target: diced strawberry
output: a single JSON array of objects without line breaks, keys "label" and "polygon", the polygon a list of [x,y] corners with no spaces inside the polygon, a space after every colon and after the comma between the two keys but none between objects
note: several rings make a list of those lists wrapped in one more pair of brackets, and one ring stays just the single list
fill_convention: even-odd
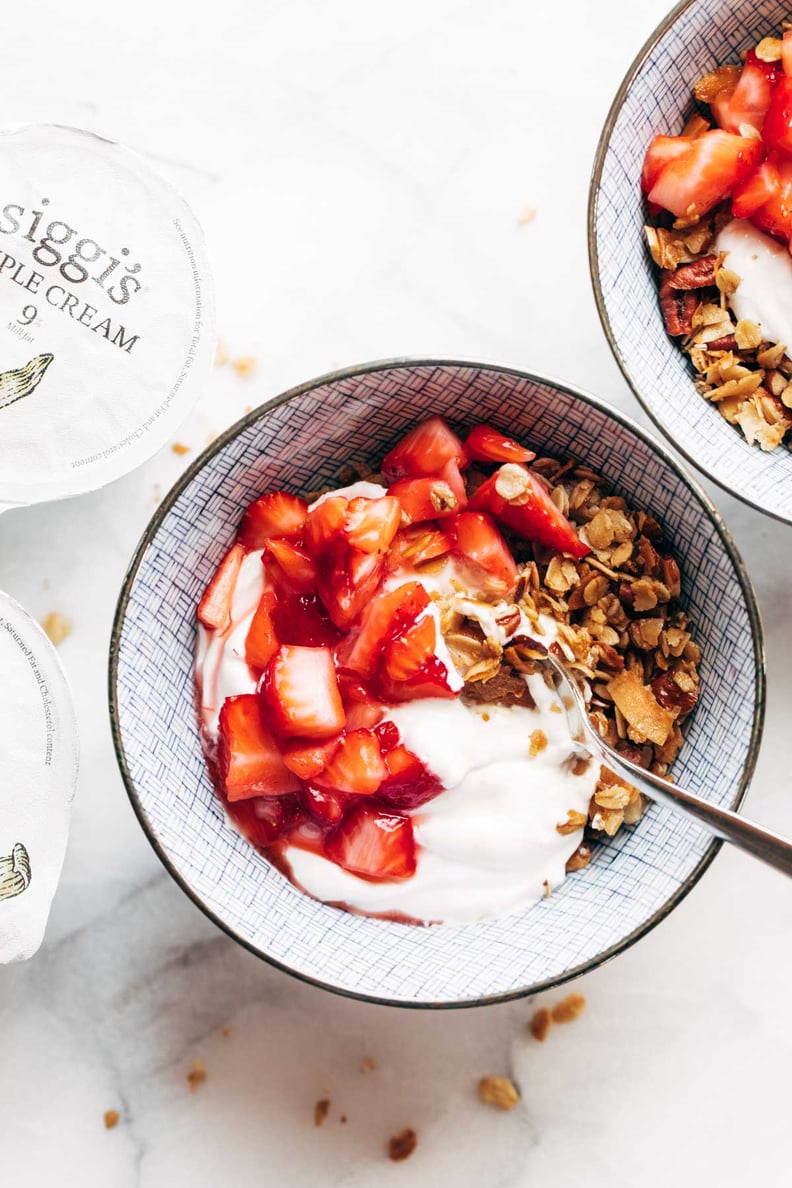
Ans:
[{"label": "diced strawberry", "polygon": [[302,780],[310,780],[327,766],[340,742],[341,736],[339,735],[322,742],[299,739],[286,744],[283,750],[283,761],[287,768]]},{"label": "diced strawberry", "polygon": [[679,136],[675,137],[658,135],[651,142],[646,152],[641,175],[641,188],[644,193],[649,193],[665,167],[688,151],[691,143],[690,138]]},{"label": "diced strawberry", "polygon": [[405,567],[415,568],[426,562],[448,554],[453,547],[454,539],[450,532],[441,530],[431,523],[424,523],[405,528],[398,532],[392,543],[386,563],[388,569],[393,572]]},{"label": "diced strawberry", "polygon": [[309,818],[303,803],[301,792],[293,791],[281,796],[259,797],[228,803],[229,814],[243,834],[258,848],[266,852],[277,841],[287,837]]},{"label": "diced strawberry", "polygon": [[303,548],[287,540],[276,538],[272,538],[266,542],[265,553],[275,561],[273,580],[279,586],[278,578],[281,573],[287,578],[282,596],[287,597],[291,594],[310,594],[315,592],[317,580],[316,567],[312,558]]},{"label": "diced strawberry", "polygon": [[400,745],[400,737],[398,729],[393,721],[384,721],[377,726],[374,732],[379,740],[381,752],[386,759],[386,765],[391,773],[391,767],[387,760],[387,755],[393,750]]},{"label": "diced strawberry", "polygon": [[386,553],[401,524],[401,508],[397,499],[388,496],[375,499],[360,497],[353,498],[349,503],[344,528],[344,535],[351,546],[365,553]]},{"label": "diced strawberry", "polygon": [[528,462],[536,457],[535,453],[488,425],[480,424],[472,429],[465,441],[465,449],[471,459],[487,462]]},{"label": "diced strawberry", "polygon": [[264,670],[277,649],[279,643],[274,627],[272,614],[276,601],[273,591],[265,589],[249,628],[245,644],[245,658],[248,665],[255,669]]},{"label": "diced strawberry", "polygon": [[344,735],[326,767],[316,775],[314,782],[324,787],[331,787],[350,795],[370,795],[377,791],[387,773],[377,737],[371,730],[358,729]]},{"label": "diced strawberry", "polygon": [[748,218],[779,192],[781,182],[778,170],[772,159],[768,158],[755,170],[732,192],[732,212],[736,218]]},{"label": "diced strawberry", "polygon": [[388,494],[396,498],[401,506],[403,522],[407,525],[449,516],[457,513],[464,504],[447,480],[439,477],[416,477],[397,481],[388,489]]},{"label": "diced strawberry", "polygon": [[367,676],[372,672],[377,658],[385,645],[409,628],[429,604],[429,597],[424,587],[419,583],[412,580],[392,590],[375,596],[363,611],[357,632],[350,635],[342,642],[337,651],[339,664]]},{"label": "diced strawberry", "polygon": [[338,687],[332,651],[326,647],[309,647],[282,645],[274,655],[261,680],[259,690],[267,719],[278,734],[284,737],[301,737],[315,739],[327,739],[340,732],[345,727],[345,715]]},{"label": "diced strawberry", "polygon": [[342,631],[347,631],[356,621],[377,590],[384,570],[384,557],[375,553],[366,553],[347,547],[336,555],[329,554],[319,562],[318,579],[318,589],[319,595],[333,623]]},{"label": "diced strawberry", "polygon": [[444,663],[435,656],[427,660],[418,672],[408,679],[394,680],[383,670],[377,675],[377,688],[384,701],[388,703],[395,704],[423,698],[453,698],[458,694],[449,685],[449,673]]},{"label": "diced strawberry", "polygon": [[792,29],[788,29],[784,33],[782,41],[782,55],[781,64],[785,75],[792,76]]},{"label": "diced strawberry", "polygon": [[299,787],[299,781],[285,765],[276,741],[263,722],[258,697],[254,694],[243,694],[226,699],[220,711],[219,728],[218,763],[225,793],[230,802],[257,796],[278,796]]},{"label": "diced strawberry", "polygon": [[277,637],[280,643],[313,647],[320,646],[334,647],[342,635],[329,618],[324,608],[316,597],[308,595],[278,600],[273,612],[273,620]]},{"label": "diced strawberry", "polygon": [[770,196],[750,217],[752,222],[762,230],[784,242],[792,242],[792,160],[780,153],[772,153],[767,161],[777,170],[778,186]]},{"label": "diced strawberry", "polygon": [[384,881],[410,878],[416,869],[416,851],[412,823],[409,817],[387,812],[363,801],[355,805],[325,840],[325,849],[328,857],[353,874],[374,881]]},{"label": "diced strawberry", "polygon": [[553,502],[548,491],[532,473],[518,464],[506,464],[493,474],[476,492],[470,502],[470,508],[488,512],[499,522],[529,540],[577,557],[585,556],[590,550],[580,539],[574,528]]},{"label": "diced strawberry", "polygon": [[197,609],[197,617],[205,627],[215,630],[224,630],[229,625],[232,599],[241,564],[245,554],[241,545],[235,544],[224,556],[203,595]]},{"label": "diced strawberry", "polygon": [[386,673],[393,681],[406,681],[421,671],[429,660],[434,656],[437,645],[437,634],[435,621],[432,616],[427,616],[416,623],[400,636],[386,645],[383,652],[382,661]]},{"label": "diced strawberry", "polygon": [[382,472],[388,482],[404,477],[437,475],[449,461],[455,461],[461,468],[467,461],[464,448],[461,442],[440,417],[435,416],[420,424],[408,433],[399,444],[386,455],[382,463]]},{"label": "diced strawberry", "polygon": [[451,521],[456,537],[455,551],[476,569],[477,586],[483,586],[490,592],[504,596],[513,590],[517,581],[517,566],[507,544],[498,528],[489,516],[481,512],[465,512]]},{"label": "diced strawberry", "polygon": [[745,126],[752,127],[761,133],[771,101],[775,85],[782,76],[782,70],[777,64],[764,62],[757,58],[755,51],[751,50],[747,54],[743,68],[736,86],[731,94],[727,90],[723,90],[711,107],[719,125],[728,132],[741,135]]},{"label": "diced strawberry", "polygon": [[377,795],[379,799],[390,807],[407,810],[416,808],[432,799],[444,790],[441,782],[421,761],[417,756],[400,743],[385,756],[385,762],[388,769],[388,775],[381,785]]},{"label": "diced strawberry", "polygon": [[384,706],[374,699],[363,702],[354,702],[345,707],[347,718],[347,727],[350,731],[358,729],[373,729],[381,720],[385,711]]},{"label": "diced strawberry", "polygon": [[786,153],[792,153],[792,77],[785,75],[778,84],[773,93],[762,131],[764,140],[770,148],[774,148]]},{"label": "diced strawberry", "polygon": [[248,550],[260,549],[272,537],[292,537],[301,535],[309,507],[304,500],[288,492],[276,491],[264,495],[250,505],[242,519],[238,533],[238,540]]},{"label": "diced strawberry", "polygon": [[691,141],[688,151],[675,159],[663,169],[649,194],[649,199],[681,218],[704,214],[725,197],[754,169],[761,159],[764,151],[761,140],[734,135],[719,129],[714,129]]},{"label": "diced strawberry", "polygon": [[316,820],[325,825],[337,823],[343,815],[347,802],[347,796],[335,789],[318,787],[308,783],[303,788],[303,797],[305,805],[310,813]]},{"label": "diced strawberry", "polygon": [[343,496],[331,496],[324,499],[308,513],[305,525],[304,538],[306,547],[315,558],[319,557],[332,545],[338,544],[341,539],[345,526],[349,501]]}]

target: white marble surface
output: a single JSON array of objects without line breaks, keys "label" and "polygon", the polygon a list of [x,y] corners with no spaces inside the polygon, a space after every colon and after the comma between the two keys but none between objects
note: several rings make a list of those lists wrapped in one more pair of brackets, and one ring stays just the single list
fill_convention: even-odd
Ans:
[{"label": "white marble surface", "polygon": [[[130,554],[157,500],[188,460],[166,450],[141,471],[105,491],[57,506],[18,511],[0,521],[0,584],[39,616],[58,609],[75,622],[61,652],[73,684],[82,735],[82,770],[64,876],[43,951],[27,965],[0,970],[0,1164],[4,1181],[39,1188],[219,1188],[226,1185],[430,1185],[558,1188],[787,1183],[791,886],[745,857],[724,852],[688,900],[646,940],[578,985],[589,1001],[585,1016],[539,1045],[525,1034],[535,1002],[439,1015],[363,1006],[301,985],[254,959],[215,930],[166,877],[133,818],[116,769],[106,712],[106,653],[115,598]],[[408,0],[385,6],[358,0],[229,0],[215,8],[144,0],[131,7],[32,0],[3,36],[0,105],[5,120],[38,118],[83,124],[145,150],[186,193],[205,225],[217,272],[220,329],[233,354],[256,354],[259,372],[247,381],[219,369],[181,439],[196,449],[250,405],[337,365],[402,354],[458,355],[522,365],[578,382],[642,419],[609,353],[597,320],[587,274],[585,220],[588,177],[598,131],[623,71],[666,7],[664,0],[577,0],[563,8],[530,0]],[[748,807],[759,818],[792,833],[789,763],[791,531],[715,493],[755,578],[768,637],[768,727]],[[477,1104],[474,1083],[488,1072],[512,1072],[524,1095],[517,1110],[504,1115]],[[382,1151],[388,1135],[415,1126],[420,1144],[409,1162],[391,1166]],[[209,1079],[193,1094],[184,1079],[194,1058],[203,1059]],[[323,1128],[313,1128],[313,1103],[327,1094],[334,1104]],[[101,1114],[119,1108],[120,1126],[106,1132]],[[533,223],[517,226],[526,205],[538,210]],[[358,1071],[366,1054],[379,1060],[374,1072]]]}]

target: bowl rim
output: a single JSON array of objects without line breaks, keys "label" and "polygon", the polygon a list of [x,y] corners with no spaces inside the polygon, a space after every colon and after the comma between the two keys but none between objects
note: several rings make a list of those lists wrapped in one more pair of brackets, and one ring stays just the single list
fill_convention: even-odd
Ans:
[{"label": "bowl rim", "polygon": [[764,635],[759,608],[748,571],[722,515],[702,488],[665,447],[625,414],[591,394],[559,380],[506,365],[455,358],[395,357],[342,368],[303,383],[267,400],[227,428],[191,464],[169,490],[145,528],[126,571],[113,618],[108,659],[108,697],[113,746],[126,791],[136,816],[157,857],[183,892],[225,934],[271,966],[303,982],[345,997],[378,1005],[420,1009],[459,1009],[504,1003],[553,989],[601,966],[648,934],[686,897],[712,863],[723,843],[714,838],[691,873],[656,911],[628,935],[586,961],[541,982],[502,993],[447,1001],[407,1001],[346,989],[308,975],[261,951],[219,916],[179,873],[149,822],[127,763],[118,712],[117,683],[120,639],[133,586],[142,560],[175,502],[200,471],[236,437],[265,414],[323,385],[396,368],[431,367],[455,367],[494,371],[553,388],[596,409],[634,434],[661,458],[705,510],[735,571],[748,613],[755,667],[754,678],[755,709],[746,760],[738,786],[728,807],[738,811],[746,795],[754,773],[764,727],[766,702],[766,669]]},{"label": "bowl rim", "polygon": [[662,20],[645,41],[628,68],[612,102],[598,140],[594,158],[588,196],[587,223],[589,270],[598,315],[609,346],[629,386],[642,408],[678,453],[716,484],[720,488],[758,512],[782,523],[792,523],[792,510],[788,515],[767,508],[745,491],[731,488],[725,479],[718,476],[678,442],[645,398],[624,357],[614,334],[601,285],[597,233],[602,175],[614,127],[626,98],[638,75],[660,40],[685,12],[701,0],[681,0]]}]

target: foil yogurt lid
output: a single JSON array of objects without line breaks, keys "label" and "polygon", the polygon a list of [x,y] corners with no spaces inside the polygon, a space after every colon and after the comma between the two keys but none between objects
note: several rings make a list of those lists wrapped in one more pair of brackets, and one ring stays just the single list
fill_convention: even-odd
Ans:
[{"label": "foil yogurt lid", "polygon": [[0,716],[4,725],[2,748],[0,752],[0,964],[29,957],[40,945],[64,858],[71,805],[77,776],[78,744],[76,723],[68,686],[55,649],[39,625],[12,599],[0,590]]},{"label": "foil yogurt lid", "polygon": [[91,133],[55,125],[31,125],[0,130],[0,508],[64,497],[95,489],[135,468],[160,448],[187,414],[211,366],[215,347],[214,298],[202,231],[179,194],[133,152]]}]

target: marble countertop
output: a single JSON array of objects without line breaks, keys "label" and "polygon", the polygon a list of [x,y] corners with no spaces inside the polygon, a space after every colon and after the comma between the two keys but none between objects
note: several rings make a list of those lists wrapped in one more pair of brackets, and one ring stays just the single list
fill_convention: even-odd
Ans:
[{"label": "marble countertop", "polygon": [[[82,768],[66,865],[44,947],[32,962],[0,970],[0,1163],[4,1181],[36,1188],[219,1188],[226,1185],[422,1186],[575,1188],[785,1182],[788,1175],[789,982],[792,977],[792,886],[743,855],[723,852],[686,901],[645,941],[575,985],[588,998],[584,1016],[538,1043],[526,1030],[536,1002],[437,1014],[365,1006],[301,984],[259,962],[216,930],[166,876],[135,821],[116,768],[106,709],[106,655],[115,600],[131,552],[160,496],[212,434],[279,390],[338,366],[395,355],[463,356],[523,366],[585,386],[643,421],[606,345],[594,308],[586,256],[586,200],[591,161],[605,112],[630,59],[666,9],[665,0],[574,0],[564,12],[533,0],[411,0],[385,7],[355,0],[228,1],[203,18],[200,6],[144,0],[124,11],[92,0],[75,5],[33,0],[4,42],[0,95],[4,120],[45,119],[87,126],[140,149],[184,191],[204,224],[217,273],[220,332],[232,356],[255,355],[258,368],[246,378],[219,367],[180,439],[191,451],[180,457],[167,447],[142,470],[103,491],[61,504],[13,512],[0,520],[0,584],[39,617],[58,610],[74,623],[61,651],[73,685],[82,737]],[[792,698],[789,658],[791,532],[713,490],[754,577],[768,638],[769,700],[765,740],[746,809],[762,821],[792,834],[787,746]],[[488,1073],[513,1075],[523,1099],[510,1114],[480,1105],[474,1087]],[[410,1125],[419,1145],[409,1161],[391,1165],[383,1150],[389,1135]],[[185,1080],[194,1060],[202,1061],[208,1078],[191,1093]],[[314,1127],[314,1102],[332,1101],[324,1126]],[[113,1131],[102,1124],[108,1108],[122,1115]]]}]

